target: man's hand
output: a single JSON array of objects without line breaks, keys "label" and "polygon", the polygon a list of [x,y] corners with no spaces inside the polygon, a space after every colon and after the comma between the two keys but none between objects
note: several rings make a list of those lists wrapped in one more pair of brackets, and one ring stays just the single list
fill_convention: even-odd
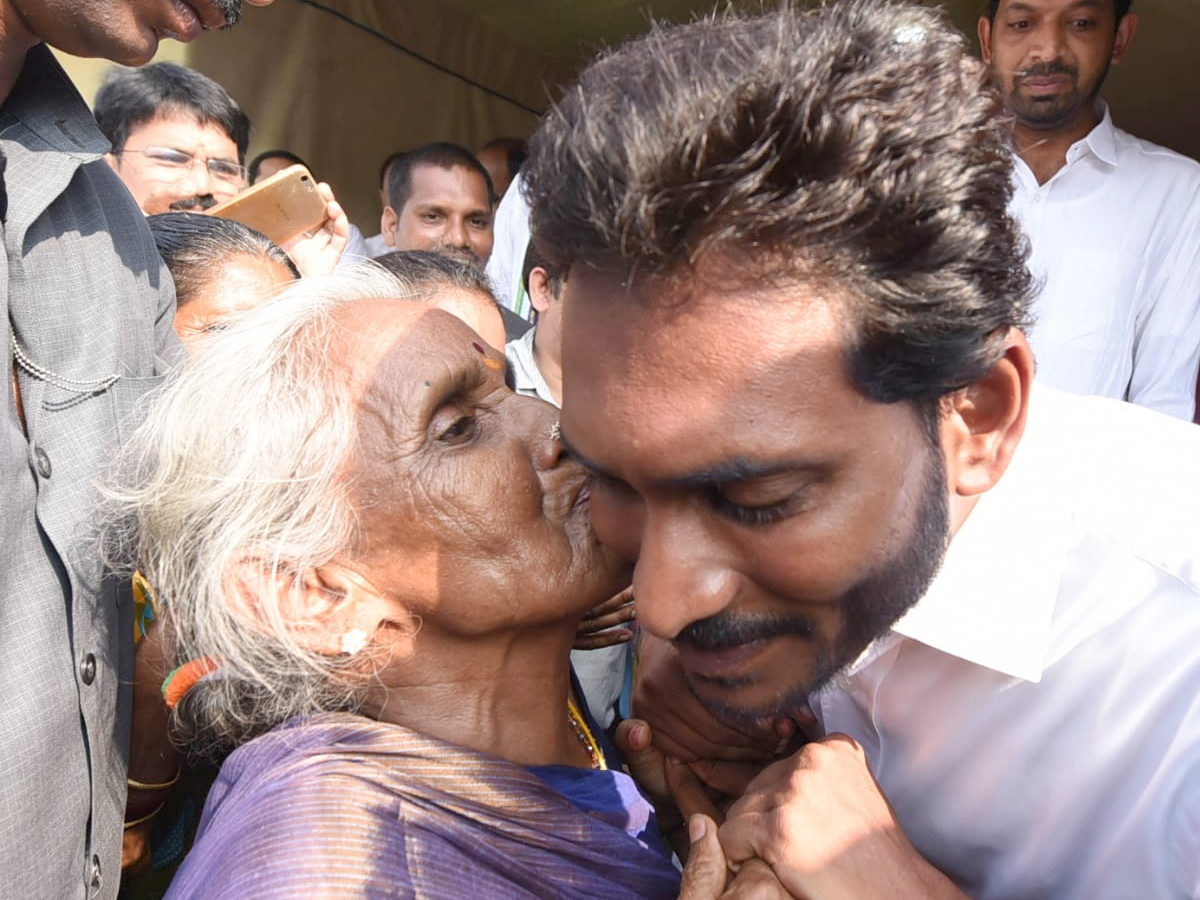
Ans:
[{"label": "man's hand", "polygon": [[846,735],[834,735],[806,745],[791,757],[767,768],[749,787],[745,795],[730,808],[718,835],[729,861],[734,864],[757,858],[769,864],[788,893],[806,900],[858,900],[873,897],[961,900],[966,896],[913,849],[869,769],[863,749]]},{"label": "man's hand", "polygon": [[677,900],[796,900],[786,890],[770,867],[759,860],[749,860],[740,867],[736,874],[731,875],[725,855],[718,840],[716,822],[704,814],[695,814],[688,821],[691,850],[682,874],[681,887]]},{"label": "man's hand", "polygon": [[718,722],[700,703],[688,688],[675,650],[664,641],[643,632],[633,695],[633,710],[636,717],[646,720],[653,730],[655,746],[664,753],[690,763],[701,760],[763,761],[774,756],[782,740],[772,726],[765,726],[752,732],[743,732]]},{"label": "man's hand", "polygon": [[326,217],[323,225],[314,232],[303,233],[281,245],[292,259],[303,276],[330,274],[340,261],[349,237],[349,219],[336,199],[329,185],[323,182],[317,185],[317,190],[326,202]]},{"label": "man's hand", "polygon": [[634,620],[635,616],[634,597],[630,586],[609,600],[588,611],[580,623],[574,645],[574,650],[591,650],[628,642],[634,637],[632,629],[615,627]]}]

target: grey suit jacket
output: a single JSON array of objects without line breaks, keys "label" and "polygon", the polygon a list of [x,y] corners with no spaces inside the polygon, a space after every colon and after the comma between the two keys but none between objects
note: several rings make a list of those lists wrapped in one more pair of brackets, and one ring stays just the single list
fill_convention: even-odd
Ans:
[{"label": "grey suit jacket", "polygon": [[1,391],[0,464],[0,896],[30,898],[115,897],[118,884],[127,756],[133,630],[129,600],[103,575],[95,525],[98,496],[93,484],[141,397],[180,353],[171,327],[174,293],[138,207],[101,157],[108,147],[82,100],[44,45],[30,51],[18,82],[0,110],[0,150],[4,163],[4,257],[0,261],[0,335],[10,373],[16,370],[24,411],[23,424],[8,385]]}]

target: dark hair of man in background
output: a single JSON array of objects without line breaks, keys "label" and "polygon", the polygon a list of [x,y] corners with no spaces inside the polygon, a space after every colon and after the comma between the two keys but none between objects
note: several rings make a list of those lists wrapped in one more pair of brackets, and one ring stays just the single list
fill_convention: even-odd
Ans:
[{"label": "dark hair of man in background", "polygon": [[504,326],[507,340],[514,340],[531,327],[529,323],[495,300],[490,280],[482,268],[458,258],[427,250],[390,251],[373,261],[400,278],[422,295],[450,287],[481,295],[489,299],[499,310]]},{"label": "dark hair of man in background", "polygon": [[[732,287],[823,280],[851,297],[844,359],[852,384],[876,402],[911,401],[932,425],[940,398],[983,377],[1001,354],[1007,329],[1026,326],[1032,283],[1025,264],[1028,247],[1006,209],[1013,190],[999,95],[981,88],[981,70],[963,71],[961,47],[926,40],[919,20],[906,35],[902,7],[885,17],[850,3],[839,16],[808,18],[803,13],[659,31],[590,67],[533,136],[523,176],[539,253],[569,274],[576,264],[611,270],[637,278],[685,279],[698,259],[721,260],[721,276]],[[855,42],[844,41],[845,17],[855,18]],[[931,108],[929,97],[954,97]]]},{"label": "dark hair of man in background", "polygon": [[492,149],[497,149],[505,151],[509,177],[514,178],[527,158],[528,154],[526,142],[516,138],[499,137],[488,141],[479,148],[481,152]]},{"label": "dark hair of man in background", "polygon": [[122,150],[132,130],[137,126],[155,119],[177,116],[193,118],[203,125],[215,125],[228,134],[237,147],[238,163],[244,163],[249,137],[250,124],[247,115],[220,85],[200,72],[171,63],[154,63],[139,69],[116,69],[106,78],[96,95],[93,112],[99,126],[116,153]]},{"label": "dark hair of man in background", "polygon": [[178,305],[182,306],[222,268],[229,257],[239,255],[264,256],[284,266],[297,279],[302,276],[286,252],[261,233],[231,219],[189,212],[169,212],[150,216],[146,220],[160,255],[172,275],[175,285]]},{"label": "dark hair of man in background", "polygon": [[494,190],[491,179],[486,170],[469,150],[457,144],[446,142],[437,142],[424,145],[407,153],[393,165],[389,174],[387,188],[388,204],[399,214],[409,199],[412,170],[422,165],[445,169],[464,168],[477,173],[483,178],[487,186],[489,204],[494,204]]},{"label": "dark hair of man in background", "polygon": [[529,278],[534,268],[541,268],[545,270],[547,279],[547,285],[550,291],[557,298],[565,281],[566,272],[561,268],[547,262],[538,250],[535,242],[531,240],[527,247],[522,268],[522,282],[526,292],[530,292]]},{"label": "dark hair of man in background", "polygon": [[428,250],[407,250],[403,251],[393,251],[376,258],[374,262],[400,278],[420,294],[436,289],[451,287],[492,297],[490,282],[482,269],[465,261]]},{"label": "dark hair of man in background", "polygon": [[388,155],[380,166],[379,173],[379,184],[381,189],[387,189],[387,178],[390,169],[393,165],[406,157],[409,151],[397,151]]},{"label": "dark hair of man in background", "polygon": [[[1112,0],[1115,11],[1115,21],[1118,23],[1129,10],[1133,0]],[[994,22],[1001,0],[988,0],[987,5],[987,17]]]},{"label": "dark hair of man in background", "polygon": [[312,173],[312,167],[304,160],[296,154],[286,150],[278,149],[270,149],[255,156],[247,166],[248,184],[252,185],[257,182],[262,163],[270,159],[284,159],[291,165],[303,165]]}]

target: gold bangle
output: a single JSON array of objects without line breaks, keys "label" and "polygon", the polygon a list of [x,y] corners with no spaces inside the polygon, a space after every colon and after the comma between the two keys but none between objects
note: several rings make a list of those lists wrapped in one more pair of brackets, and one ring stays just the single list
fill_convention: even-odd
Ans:
[{"label": "gold bangle", "polygon": [[178,782],[182,771],[178,768],[175,774],[169,781],[158,783],[144,783],[131,778],[127,778],[127,785],[133,789],[147,791],[153,791],[164,790],[172,786]]},{"label": "gold bangle", "polygon": [[166,799],[148,814],[131,821],[126,821],[123,826],[126,830],[142,824],[152,819],[162,811],[166,804]]}]

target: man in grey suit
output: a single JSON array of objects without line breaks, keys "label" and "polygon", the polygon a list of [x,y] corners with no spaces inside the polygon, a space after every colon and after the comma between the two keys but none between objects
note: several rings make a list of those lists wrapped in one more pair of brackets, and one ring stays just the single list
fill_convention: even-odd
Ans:
[{"label": "man in grey suit", "polygon": [[36,898],[111,898],[117,894],[126,776],[133,627],[128,596],[104,576],[93,528],[97,502],[92,482],[140,397],[180,352],[171,327],[175,295],[138,207],[102,157],[108,148],[86,106],[46,47],[136,66],[149,60],[163,36],[188,41],[204,30],[232,25],[240,14],[241,0],[0,0],[0,228],[6,253],[0,259],[0,302],[4,310],[2,339],[12,386],[3,395],[0,434],[0,729],[0,882],[4,896]]}]

